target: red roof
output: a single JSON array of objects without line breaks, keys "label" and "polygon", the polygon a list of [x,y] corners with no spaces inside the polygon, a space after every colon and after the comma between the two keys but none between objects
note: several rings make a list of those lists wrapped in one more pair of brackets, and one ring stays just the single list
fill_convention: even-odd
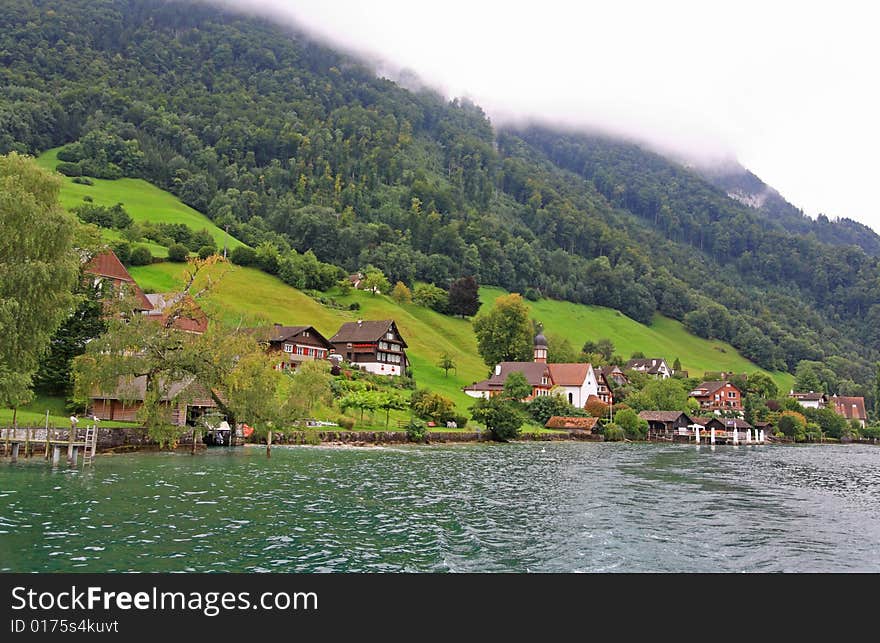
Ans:
[{"label": "red roof", "polygon": [[867,420],[867,415],[863,397],[852,397],[832,396],[831,401],[834,404],[835,410],[838,414],[842,415],[848,419]]},{"label": "red roof", "polygon": [[547,365],[549,369],[554,384],[561,386],[582,386],[591,367],[589,363],[552,363]]},{"label": "red roof", "polygon": [[208,319],[206,315],[190,295],[184,295],[182,301],[180,293],[167,293],[163,294],[152,294],[146,296],[153,308],[145,313],[148,317],[166,325],[170,312],[169,308],[178,304],[176,312],[178,316],[174,319],[172,327],[176,329],[199,334],[206,332],[208,325]]},{"label": "red roof", "polygon": [[580,417],[558,416],[552,416],[545,425],[546,428],[563,429],[588,430],[592,430],[598,421],[598,418],[592,417]]},{"label": "red roof", "polygon": [[152,310],[152,306],[143,291],[136,283],[113,251],[109,250],[92,258],[84,269],[85,273],[109,279],[116,283],[130,286],[138,300],[141,310]]}]

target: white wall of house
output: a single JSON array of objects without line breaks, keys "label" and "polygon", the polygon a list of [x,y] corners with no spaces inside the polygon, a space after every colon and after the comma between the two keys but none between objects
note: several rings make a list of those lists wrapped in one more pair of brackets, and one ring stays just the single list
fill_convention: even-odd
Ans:
[{"label": "white wall of house", "polygon": [[802,407],[806,408],[819,409],[820,407],[820,400],[797,400]]},{"label": "white wall of house", "polygon": [[401,365],[397,364],[381,362],[358,362],[353,365],[364,369],[370,373],[384,375],[400,376],[402,373]]},{"label": "white wall of house", "polygon": [[579,386],[557,386],[553,392],[559,391],[565,399],[578,408],[583,408],[591,394],[598,396],[598,385],[597,378],[591,366],[587,372],[584,382]]},{"label": "white wall of house", "polygon": [[465,390],[464,393],[469,396],[477,399],[481,398],[488,399],[489,397],[489,392],[487,391],[469,390]]}]

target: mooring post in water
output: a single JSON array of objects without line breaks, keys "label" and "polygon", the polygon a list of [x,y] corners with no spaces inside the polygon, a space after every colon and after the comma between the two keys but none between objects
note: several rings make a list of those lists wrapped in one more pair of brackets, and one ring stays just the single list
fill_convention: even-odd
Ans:
[{"label": "mooring post in water", "polygon": [[77,465],[78,453],[78,447],[74,446],[73,448],[71,457],[69,458],[69,462],[71,466],[75,467]]},{"label": "mooring post in water", "polygon": [[48,409],[46,413],[45,432],[45,440],[44,459],[47,460],[49,459],[50,440],[49,423],[49,413]]},{"label": "mooring post in water", "polygon": [[19,453],[19,448],[20,444],[17,442],[13,442],[12,447],[11,460],[13,463],[17,461]]},{"label": "mooring post in water", "polygon": [[53,448],[52,455],[52,466],[58,466],[60,462],[61,448],[60,444],[55,444]]},{"label": "mooring post in water", "polygon": [[191,455],[195,455],[196,433],[196,428],[194,425],[192,432],[192,434]]},{"label": "mooring post in water", "polygon": [[271,450],[272,436],[272,432],[271,428],[268,432],[267,439],[267,452],[266,450],[267,457],[271,457]]},{"label": "mooring post in water", "polygon": [[716,437],[715,428],[711,426],[710,431],[710,445],[714,445],[716,441]]},{"label": "mooring post in water", "polygon": [[762,444],[765,443],[765,433],[764,429],[761,429],[760,432],[760,441]]},{"label": "mooring post in water", "polygon": [[71,423],[71,427],[69,432],[68,441],[68,450],[67,455],[68,463],[72,462],[74,455],[74,448],[73,444],[75,439],[76,430],[76,426],[78,419],[74,416],[70,416]]},{"label": "mooring post in water", "polygon": [[733,432],[733,444],[736,445],[738,444],[738,432],[736,427],[734,427]]}]

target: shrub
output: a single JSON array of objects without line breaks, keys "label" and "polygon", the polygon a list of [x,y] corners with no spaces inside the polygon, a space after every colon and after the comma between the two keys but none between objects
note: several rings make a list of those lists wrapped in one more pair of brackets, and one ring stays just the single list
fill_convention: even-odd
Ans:
[{"label": "shrub", "polygon": [[93,201],[93,197],[90,195],[87,195],[83,196],[83,201],[88,203],[92,203]]},{"label": "shrub", "polygon": [[615,424],[612,423],[605,426],[602,432],[605,441],[623,441],[625,438],[625,432],[623,428]]},{"label": "shrub", "polygon": [[354,302],[349,305],[348,309],[352,311],[356,311],[360,310],[361,307],[359,302]]},{"label": "shrub", "polygon": [[168,259],[173,262],[185,262],[189,255],[189,249],[184,244],[175,243],[168,248]]},{"label": "shrub", "polygon": [[[95,184],[90,178],[81,176],[75,176],[72,180],[73,183],[78,184],[91,186]],[[91,197],[89,195],[88,199],[91,201]],[[84,201],[86,198],[84,196]]]},{"label": "shrub", "polygon": [[407,440],[414,442],[422,442],[426,441],[428,434],[428,428],[424,422],[413,418],[407,425],[406,430]]},{"label": "shrub", "polygon": [[233,249],[229,255],[229,258],[232,263],[242,266],[250,266],[256,264],[256,252],[254,249],[244,246],[240,246]]},{"label": "shrub", "polygon": [[541,299],[541,294],[535,289],[530,287],[525,290],[524,297],[530,301],[537,301]]},{"label": "shrub", "polygon": [[206,259],[216,253],[215,247],[205,245],[198,248],[198,255],[200,259]]},{"label": "shrub", "polygon": [[353,418],[346,416],[340,416],[336,421],[342,429],[349,430],[353,429],[355,422]]},{"label": "shrub", "polygon": [[152,263],[153,258],[149,248],[141,243],[132,248],[130,258],[130,264],[134,266],[148,265],[148,264]]},{"label": "shrub", "polygon": [[130,265],[131,259],[131,254],[132,250],[129,242],[121,240],[109,244],[112,250],[123,265]]},{"label": "shrub", "polygon": [[639,417],[633,409],[626,409],[615,414],[615,420],[614,425],[620,427],[625,433],[628,439],[638,440],[646,438],[649,425],[647,421]]}]

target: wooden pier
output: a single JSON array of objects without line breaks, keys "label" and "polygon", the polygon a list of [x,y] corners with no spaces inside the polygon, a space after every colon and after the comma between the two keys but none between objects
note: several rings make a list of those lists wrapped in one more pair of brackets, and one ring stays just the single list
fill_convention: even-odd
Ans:
[{"label": "wooden pier", "polygon": [[66,463],[71,466],[76,466],[81,451],[83,466],[90,466],[94,461],[97,445],[97,425],[93,423],[83,429],[64,429],[53,427],[0,427],[0,440],[3,450],[3,457],[8,457],[15,463],[20,457],[31,458],[39,451],[47,461],[51,460],[52,466],[59,466],[61,459],[62,451],[66,449]]}]

